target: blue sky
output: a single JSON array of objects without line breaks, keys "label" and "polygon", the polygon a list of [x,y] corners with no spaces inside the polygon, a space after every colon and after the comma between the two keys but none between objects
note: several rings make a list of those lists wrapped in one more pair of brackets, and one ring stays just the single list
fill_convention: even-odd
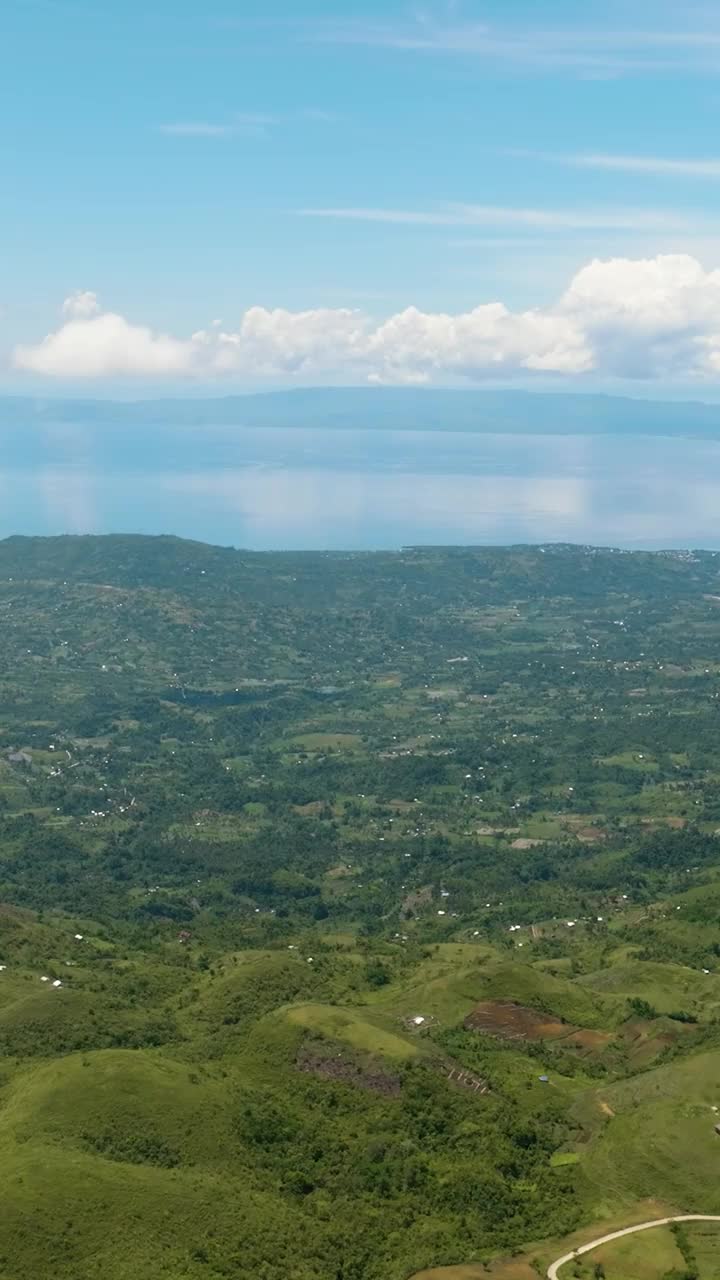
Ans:
[{"label": "blue sky", "polygon": [[[122,0],[4,0],[0,22],[0,157],[3,169],[0,351],[5,389],[89,390],[249,387],[323,381],[559,381],[591,387],[640,381],[644,392],[695,386],[712,395],[720,365],[719,198],[720,14],[716,6],[662,1],[496,0],[394,5],[388,0]],[[564,303],[571,281],[595,258],[611,265],[582,280]],[[502,304],[510,318],[488,313],[465,323],[477,308]],[[632,264],[658,260],[650,272]]]}]

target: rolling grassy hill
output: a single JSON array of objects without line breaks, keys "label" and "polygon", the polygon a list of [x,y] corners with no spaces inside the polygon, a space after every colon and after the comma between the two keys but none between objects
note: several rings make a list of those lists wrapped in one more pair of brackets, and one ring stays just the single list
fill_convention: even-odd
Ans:
[{"label": "rolling grassy hill", "polygon": [[[0,1280],[178,1280],[396,1280],[450,1265],[453,1280],[525,1280],[563,1250],[561,1241],[664,1210],[718,1209],[720,1142],[714,1132],[720,1064],[720,759],[717,724],[720,571],[715,556],[630,556],[584,548],[420,549],[382,556],[251,555],[167,538],[13,540],[0,548],[0,1093]],[[650,1280],[676,1264],[675,1240],[660,1236],[643,1264]],[[630,1244],[607,1261],[607,1277],[640,1264]],[[710,1235],[697,1253],[701,1280],[712,1280]]]}]

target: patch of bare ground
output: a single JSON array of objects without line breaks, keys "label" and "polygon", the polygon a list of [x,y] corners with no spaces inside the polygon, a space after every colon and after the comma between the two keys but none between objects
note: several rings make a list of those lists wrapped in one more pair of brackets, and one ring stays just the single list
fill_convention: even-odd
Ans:
[{"label": "patch of bare ground", "polygon": [[16,922],[34,922],[34,917],[32,912],[26,909],[21,908],[6,902],[0,902],[0,917],[5,923]]},{"label": "patch of bare ground", "polygon": [[580,1027],[567,1023],[555,1017],[510,1001],[483,1001],[465,1018],[464,1027],[502,1039],[514,1041],[553,1041],[558,1047],[587,1058],[603,1054],[612,1045],[624,1045],[634,1063],[639,1066],[649,1064],[665,1049],[673,1044],[678,1038],[692,1033],[694,1029],[691,1024],[678,1024],[677,1029],[659,1030],[657,1026],[638,1019],[626,1024],[619,1033]]},{"label": "patch of bare ground", "polygon": [[345,878],[354,874],[354,868],[345,864],[341,864],[329,870],[326,874],[329,879],[334,880]]},{"label": "patch of bare ground", "polygon": [[400,915],[403,920],[411,917],[432,901],[433,895],[433,891],[432,886],[425,886],[409,893],[402,902]]},{"label": "patch of bare ground", "polygon": [[451,1059],[447,1059],[441,1064],[440,1069],[445,1077],[456,1086],[465,1088],[481,1095],[490,1093],[490,1086],[488,1081],[463,1067]]},{"label": "patch of bare ground", "polygon": [[470,1030],[477,1030],[489,1035],[511,1040],[534,1040],[557,1039],[567,1036],[576,1029],[549,1014],[542,1013],[511,1001],[492,1000],[482,1002],[464,1019],[464,1026]]},{"label": "patch of bare ground", "polygon": [[692,1024],[677,1023],[670,1029],[661,1032],[654,1024],[635,1020],[624,1025],[617,1037],[624,1043],[634,1066],[644,1066],[651,1062],[661,1053],[672,1046],[679,1038],[694,1034],[696,1027]]},{"label": "patch of bare ground", "polygon": [[602,1051],[613,1039],[612,1034],[590,1029],[572,1029],[564,1040],[562,1047],[577,1050],[585,1055]]},{"label": "patch of bare ground", "polygon": [[400,1094],[401,1086],[399,1077],[390,1072],[380,1064],[371,1060],[363,1062],[355,1058],[340,1046],[323,1044],[324,1045],[303,1045],[296,1058],[297,1069],[322,1079],[350,1085],[390,1097],[395,1097]]}]

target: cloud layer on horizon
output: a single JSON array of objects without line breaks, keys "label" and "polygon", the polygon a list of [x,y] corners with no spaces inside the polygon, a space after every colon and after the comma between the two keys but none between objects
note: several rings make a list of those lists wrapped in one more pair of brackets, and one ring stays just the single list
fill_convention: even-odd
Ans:
[{"label": "cloud layer on horizon", "polygon": [[656,379],[716,378],[720,373],[720,270],[708,271],[691,255],[675,254],[646,259],[593,260],[580,270],[554,305],[519,312],[493,300],[462,314],[426,313],[412,306],[378,323],[363,312],[344,308],[300,311],[254,306],[245,312],[236,331],[213,327],[183,338],[161,333],[101,308],[94,293],[78,291],[63,303],[63,323],[36,344],[16,346],[11,360],[17,370],[57,378],[151,377],[190,378],[344,378],[378,383],[417,384],[461,378],[474,380],[536,373],[578,376],[591,373],[609,377]]}]

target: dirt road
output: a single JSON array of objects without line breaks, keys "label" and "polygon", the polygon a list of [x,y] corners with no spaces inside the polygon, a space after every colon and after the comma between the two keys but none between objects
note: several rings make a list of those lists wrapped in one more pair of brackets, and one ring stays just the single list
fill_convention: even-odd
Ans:
[{"label": "dirt road", "polygon": [[560,1280],[558,1272],[564,1265],[604,1244],[628,1235],[677,1222],[710,1221],[720,1222],[720,1215],[691,1214],[663,1218],[634,1225],[602,1236],[587,1244],[583,1245],[561,1257],[548,1268],[547,1274],[548,1280]]}]

